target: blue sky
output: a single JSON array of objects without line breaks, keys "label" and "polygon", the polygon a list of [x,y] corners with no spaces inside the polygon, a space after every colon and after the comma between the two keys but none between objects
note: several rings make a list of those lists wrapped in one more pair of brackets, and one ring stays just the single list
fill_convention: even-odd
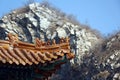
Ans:
[{"label": "blue sky", "polygon": [[[54,6],[60,9],[64,12],[68,14],[72,14],[73,15],[78,19],[80,23],[89,25],[91,28],[96,29],[102,33],[104,35],[106,35],[113,32],[114,31],[120,30],[120,0],[45,0],[47,1],[49,2]],[[0,3],[0,17],[10,12],[10,11],[25,5],[27,1],[28,0],[1,0]],[[35,2],[39,2],[44,1],[44,0],[34,0]]]}]

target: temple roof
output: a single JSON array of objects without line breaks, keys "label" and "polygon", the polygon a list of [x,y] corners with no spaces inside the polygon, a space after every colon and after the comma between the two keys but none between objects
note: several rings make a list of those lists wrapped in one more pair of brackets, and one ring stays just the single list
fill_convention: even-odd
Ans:
[{"label": "temple roof", "polygon": [[38,65],[36,64],[52,63],[55,61],[60,59],[64,57],[65,56],[68,58],[66,59],[71,59],[75,56],[74,55],[72,52],[71,54],[70,47],[68,39],[69,40],[68,38],[64,39],[63,38],[61,39],[59,44],[56,44],[55,40],[51,41],[53,42],[51,44],[50,41],[46,42],[44,42],[40,40],[37,37],[35,43],[35,44],[28,43],[20,41],[18,39],[17,35],[14,35],[10,33],[8,35],[8,40],[0,40],[0,61],[5,64],[6,63],[20,65],[18,64],[27,65],[27,64],[30,65],[34,64]]}]

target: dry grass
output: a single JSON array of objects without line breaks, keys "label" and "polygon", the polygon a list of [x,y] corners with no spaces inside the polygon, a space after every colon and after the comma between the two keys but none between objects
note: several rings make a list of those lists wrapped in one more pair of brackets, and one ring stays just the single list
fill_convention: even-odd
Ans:
[{"label": "dry grass", "polygon": [[13,10],[17,13],[14,14],[20,14],[29,12],[30,9],[29,9],[28,5],[34,3],[36,1],[32,0],[27,0],[25,4],[24,2],[24,6],[21,8],[20,8]]},{"label": "dry grass", "polygon": [[75,16],[70,14],[71,15],[66,15],[67,21],[68,21],[74,24],[75,25],[80,25],[80,23]]},{"label": "dry grass", "polygon": [[[114,50],[120,50],[120,40],[118,38],[118,34],[120,34],[120,32],[115,33],[117,34],[113,33],[115,34],[111,34],[111,36],[107,37],[102,43],[96,46],[93,50],[93,51],[90,52],[94,53],[96,58],[99,62],[100,63],[101,63],[108,59],[114,52]],[[106,44],[109,42],[111,42],[111,45],[109,46]],[[115,41],[110,41],[113,39],[115,39]]]},{"label": "dry grass", "polygon": [[65,20],[72,23],[72,24],[80,26],[84,28],[94,34],[100,39],[104,38],[102,37],[100,32],[96,30],[92,29],[91,28],[90,26],[81,24],[77,19],[76,16],[72,15],[70,15],[66,14],[59,9],[52,5],[47,1],[43,1],[41,4],[41,5],[46,7],[53,11],[55,11],[56,14],[61,17],[61,19]]},{"label": "dry grass", "polygon": [[30,10],[28,6],[24,6],[24,7],[16,9],[17,10],[13,10],[15,11],[15,15],[16,15],[29,12],[29,10]]},{"label": "dry grass", "polygon": [[80,26],[87,30],[89,32],[94,33],[92,34],[96,35],[97,38],[100,39],[104,40],[104,36],[101,35],[100,31],[96,30],[97,29],[92,29],[89,25],[81,24]]},{"label": "dry grass", "polygon": [[74,15],[70,15],[66,14],[59,9],[54,6],[47,1],[43,1],[41,4],[41,6],[47,7],[48,8],[53,11],[55,11],[57,15],[61,17],[61,18],[66,20],[76,25],[80,25],[80,23],[76,18]]}]

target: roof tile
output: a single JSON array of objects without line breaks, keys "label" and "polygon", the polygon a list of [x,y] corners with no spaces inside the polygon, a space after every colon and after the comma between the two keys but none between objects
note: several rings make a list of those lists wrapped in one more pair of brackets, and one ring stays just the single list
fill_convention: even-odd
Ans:
[{"label": "roof tile", "polygon": [[70,46],[68,42],[63,42],[59,44],[54,44],[54,43],[50,45],[50,43],[48,46],[48,44],[44,42],[40,42],[42,41],[38,39],[37,40],[36,44],[26,43],[18,40],[17,37],[13,36],[13,38],[11,34],[9,36],[9,40],[0,40],[0,60],[2,63],[6,63],[7,62],[11,64],[16,63],[14,64],[20,65],[18,64],[27,65],[27,64],[30,65],[35,64],[46,63],[55,61],[60,59],[60,56],[62,59],[63,55],[64,57],[66,53],[67,54],[67,58],[70,59],[71,59],[75,56],[73,55],[75,54],[71,53],[70,48]]}]

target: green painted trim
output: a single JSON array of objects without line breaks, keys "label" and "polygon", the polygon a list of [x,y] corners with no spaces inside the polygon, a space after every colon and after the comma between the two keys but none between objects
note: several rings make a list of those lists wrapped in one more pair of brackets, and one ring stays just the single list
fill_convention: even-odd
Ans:
[{"label": "green painted trim", "polygon": [[[55,61],[54,63],[49,64],[45,66],[39,66],[38,69],[41,70],[45,71],[49,71],[54,69],[56,65],[64,62],[67,62],[68,60],[66,56],[67,55],[65,55],[62,60]],[[31,78],[27,79],[30,80],[34,80],[35,78],[44,79],[45,78],[44,75],[40,74],[34,72],[34,69],[32,69],[33,73],[32,71]]]},{"label": "green painted trim", "polygon": [[66,56],[66,54],[63,59],[55,62],[56,63],[52,63],[48,65],[44,66],[40,66],[39,69],[42,70],[48,71],[54,69],[54,67],[58,64],[65,62],[69,61],[68,60]]}]

